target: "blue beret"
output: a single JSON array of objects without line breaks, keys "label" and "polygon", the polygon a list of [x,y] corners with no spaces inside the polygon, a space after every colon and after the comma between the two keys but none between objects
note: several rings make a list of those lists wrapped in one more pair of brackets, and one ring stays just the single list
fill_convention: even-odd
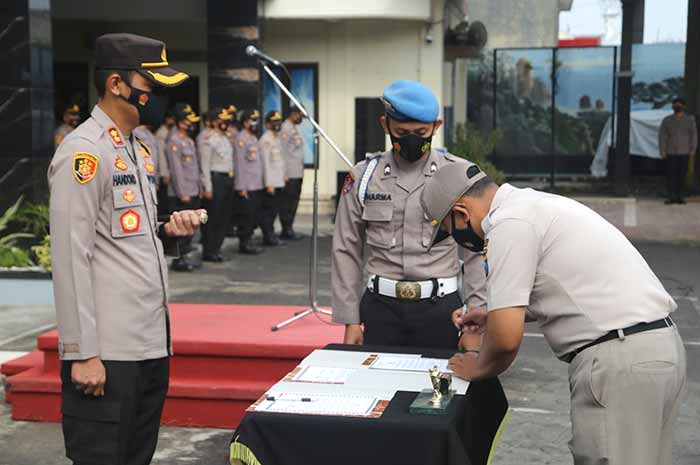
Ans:
[{"label": "blue beret", "polygon": [[382,101],[385,107],[386,112],[390,117],[400,121],[416,121],[429,123],[437,120],[439,115],[439,104],[437,99],[431,90],[419,82],[408,80],[398,80],[387,87],[384,91]]}]

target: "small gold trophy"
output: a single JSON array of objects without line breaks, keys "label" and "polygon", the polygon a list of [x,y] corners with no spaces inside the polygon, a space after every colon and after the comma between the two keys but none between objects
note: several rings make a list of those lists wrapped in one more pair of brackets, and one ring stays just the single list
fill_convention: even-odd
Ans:
[{"label": "small gold trophy", "polygon": [[409,409],[410,413],[415,414],[421,414],[444,415],[451,400],[456,391],[450,389],[452,380],[451,374],[447,373],[441,373],[438,367],[435,366],[428,371],[433,389],[423,389],[411,405]]}]

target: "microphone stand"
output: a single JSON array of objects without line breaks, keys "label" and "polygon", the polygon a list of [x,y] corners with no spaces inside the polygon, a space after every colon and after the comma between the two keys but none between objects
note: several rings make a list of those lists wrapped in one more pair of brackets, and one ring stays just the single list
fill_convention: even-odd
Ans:
[{"label": "microphone stand", "polygon": [[[319,152],[317,149],[314,154],[313,207],[311,259],[309,295],[310,303],[309,308],[297,313],[292,317],[271,327],[271,331],[276,331],[285,327],[294,322],[302,319],[307,316],[319,314],[331,315],[330,311],[319,308],[318,303],[318,213],[319,207],[318,184]],[[270,69],[265,61],[259,58],[259,60],[265,72],[288,98],[299,108],[302,113],[309,121],[314,128],[316,141],[318,136],[322,137],[348,166],[352,168],[353,164],[344,154],[341,150],[331,139],[322,128],[306,110],[290,91]]]}]

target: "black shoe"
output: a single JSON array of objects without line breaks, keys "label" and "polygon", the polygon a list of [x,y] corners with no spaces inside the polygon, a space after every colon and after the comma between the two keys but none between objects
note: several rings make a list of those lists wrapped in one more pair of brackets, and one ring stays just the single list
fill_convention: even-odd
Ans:
[{"label": "black shoe", "polygon": [[174,271],[183,272],[192,272],[194,269],[194,267],[183,259],[178,259],[173,262],[172,266],[172,270]]},{"label": "black shoe", "polygon": [[668,199],[664,201],[664,204],[669,205],[676,203],[675,200],[669,199]]},{"label": "black shoe", "polygon": [[221,263],[226,261],[225,257],[221,254],[216,254],[214,255],[203,255],[202,258],[203,261],[208,262]]},{"label": "black shoe", "polygon": [[685,204],[687,203],[685,199],[679,199],[675,202],[678,204]]},{"label": "black shoe", "polygon": [[290,231],[285,231],[280,234],[280,238],[285,240],[296,241],[303,239],[303,236],[296,233],[292,230],[288,230]]},{"label": "black shoe", "polygon": [[244,242],[246,243],[241,243],[239,247],[239,252],[240,254],[249,255],[258,255],[262,253],[263,251],[262,249],[254,246],[249,242]]},{"label": "black shoe", "polygon": [[268,237],[263,239],[263,245],[266,246],[273,247],[285,245],[285,243],[278,238],[274,236],[270,237]]}]

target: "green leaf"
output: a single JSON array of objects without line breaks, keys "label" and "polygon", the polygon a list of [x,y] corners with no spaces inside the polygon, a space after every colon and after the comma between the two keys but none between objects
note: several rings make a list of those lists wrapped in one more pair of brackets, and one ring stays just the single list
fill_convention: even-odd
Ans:
[{"label": "green leaf", "polygon": [[0,246],[0,267],[21,267],[32,266],[33,264],[29,256],[28,252],[16,247],[10,247]]},{"label": "green leaf", "polygon": [[23,238],[34,238],[34,235],[29,233],[15,233],[0,237],[0,245],[8,246],[13,243],[18,239]]},{"label": "green leaf", "polygon": [[7,228],[8,222],[12,221],[20,206],[23,200],[23,196],[20,196],[14,204],[6,210],[4,214],[0,218],[0,232]]}]

